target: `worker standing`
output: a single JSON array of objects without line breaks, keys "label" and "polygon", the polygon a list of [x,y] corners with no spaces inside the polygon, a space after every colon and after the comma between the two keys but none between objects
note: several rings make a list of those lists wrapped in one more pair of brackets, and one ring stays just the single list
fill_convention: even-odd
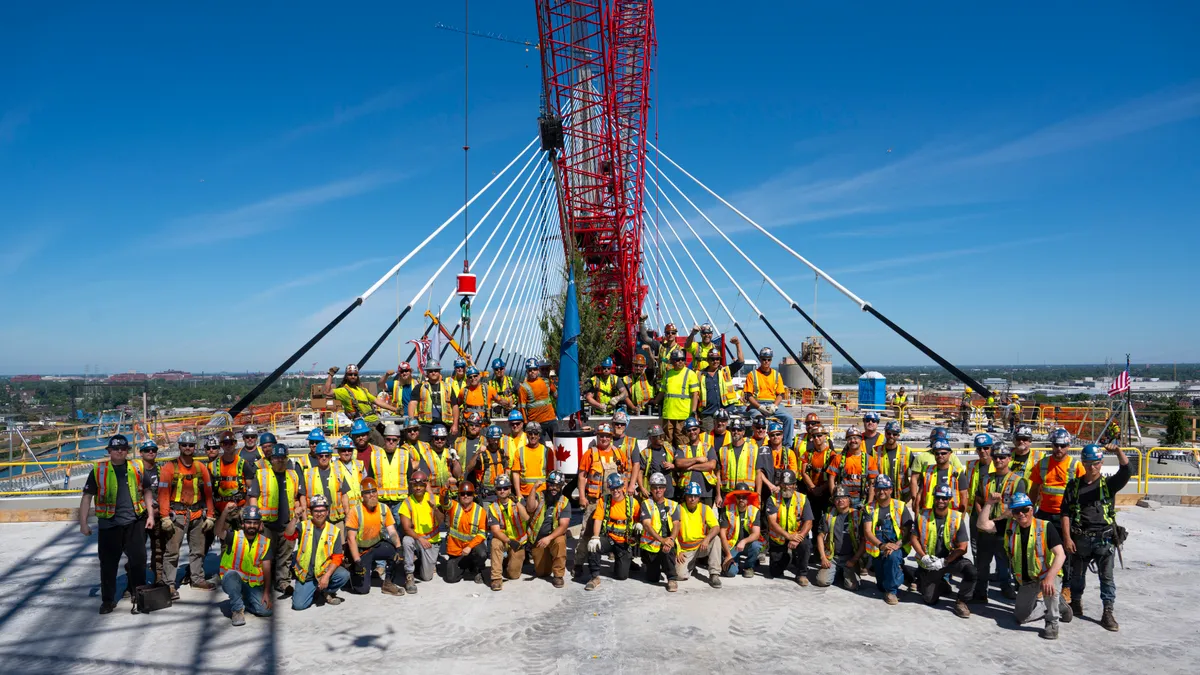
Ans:
[{"label": "worker standing", "polygon": [[366,466],[355,457],[355,445],[349,436],[344,436],[335,443],[338,457],[332,464],[338,481],[344,483],[347,489],[346,494],[346,506],[343,516],[349,513],[350,509],[361,503],[361,484],[362,478],[366,477]]},{"label": "worker standing", "polygon": [[740,572],[744,578],[752,578],[762,548],[761,537],[759,498],[750,485],[744,482],[736,485],[733,490],[725,495],[725,502],[720,519],[722,545],[727,554],[725,559],[723,576],[734,577]]},{"label": "worker standing", "polygon": [[899,442],[901,424],[895,421],[889,421],[885,426],[884,440],[883,444],[876,447],[874,452],[881,475],[886,475],[892,479],[893,485],[900,486],[900,498],[905,501],[911,500],[911,461],[912,451],[906,446]]},{"label": "worker standing", "polygon": [[469,468],[479,451],[485,447],[486,442],[483,436],[483,416],[468,414],[465,421],[465,431],[453,440],[453,448],[460,464],[464,467],[464,479],[477,481],[477,477],[472,475]]},{"label": "worker standing", "polygon": [[[447,381],[456,400],[461,396],[461,392],[468,386],[468,364],[466,360],[460,357],[455,359],[452,364],[452,373]],[[491,415],[489,410],[487,414]]]},{"label": "worker standing", "polygon": [[349,435],[354,445],[356,457],[364,466],[369,465],[372,455],[377,449],[387,446],[387,439],[389,435],[396,436],[396,425],[390,422],[383,427],[383,445],[377,445],[372,442],[371,430],[362,419],[353,421]]},{"label": "worker standing", "polygon": [[[1064,533],[1062,522],[1062,503],[1067,482],[1072,478],[1082,478],[1085,470],[1081,462],[1067,454],[1072,437],[1065,429],[1059,428],[1050,433],[1051,452],[1039,460],[1029,475],[1030,492],[1028,496],[1037,506],[1036,518],[1050,522],[1058,532],[1060,539],[1065,543],[1068,533]],[[1071,603],[1071,565],[1065,565],[1062,570],[1063,595],[1067,603]],[[1070,618],[1064,617],[1062,622],[1069,622]]]},{"label": "worker standing", "polygon": [[497,358],[492,361],[492,368],[489,380],[490,388],[495,391],[494,408],[491,413],[499,417],[505,415],[513,409],[515,400],[513,382],[512,378],[506,375],[506,364],[501,358]]},{"label": "worker standing", "polygon": [[713,416],[718,410],[729,411],[734,407],[742,404],[742,393],[733,380],[733,375],[743,370],[744,358],[739,338],[731,337],[728,341],[736,347],[736,359],[727,366],[722,366],[716,355],[704,361],[705,367],[698,370],[700,385],[700,416],[702,427],[711,430]]},{"label": "worker standing", "polygon": [[495,485],[501,476],[509,476],[510,484],[519,485],[519,474],[522,469],[519,457],[510,453],[507,444],[503,443],[503,432],[498,425],[489,425],[485,432],[486,444],[483,449],[472,456],[465,470],[467,475],[477,475],[482,493],[480,502],[490,503],[496,499]]},{"label": "worker standing", "polygon": [[178,439],[179,457],[163,465],[158,478],[157,502],[163,531],[168,535],[163,563],[164,576],[159,580],[169,585],[173,598],[178,598],[176,575],[182,542],[186,539],[189,547],[189,574],[192,587],[201,590],[211,590],[216,587],[205,580],[203,565],[205,554],[205,534],[214,528],[215,523],[211,476],[206,467],[194,459],[196,438],[193,432],[183,432]]},{"label": "worker standing", "polygon": [[544,491],[528,494],[526,509],[531,516],[528,531],[532,547],[530,552],[534,565],[535,575],[540,578],[550,577],[552,584],[555,588],[563,588],[566,568],[567,536],[572,511],[570,501],[562,492],[567,478],[559,471],[551,471],[548,476]]},{"label": "worker standing", "polygon": [[381,592],[388,595],[401,596],[405,594],[405,589],[397,584],[403,571],[400,539],[396,530],[396,523],[393,512],[381,504],[376,480],[369,477],[362,479],[360,490],[362,502],[348,513],[345,523],[345,541],[350,554],[351,565],[350,594],[366,594],[370,592],[372,573],[377,561],[385,564]]},{"label": "worker standing", "polygon": [[770,573],[772,578],[782,579],[788,568],[795,566],[796,580],[801,587],[810,585],[807,576],[811,547],[808,536],[812,528],[814,516],[806,496],[796,491],[797,482],[796,475],[790,471],[784,471],[781,477],[779,493],[770,497],[766,509],[770,543],[769,549]]},{"label": "worker standing", "polygon": [[[720,361],[721,347],[713,342],[714,328],[709,322],[699,326],[694,325],[685,343],[685,350],[692,358],[692,364],[697,371],[703,371],[709,368],[709,363]],[[695,338],[698,333],[701,339],[698,343]]]},{"label": "worker standing", "polygon": [[686,442],[683,426],[687,419],[696,415],[700,399],[700,390],[699,379],[694,371],[685,366],[686,356],[682,350],[676,349],[670,353],[670,368],[665,371],[660,379],[656,400],[660,403],[662,424],[666,434],[666,442],[677,447]]},{"label": "worker standing", "polygon": [[1022,418],[1022,408],[1020,404],[1020,396],[1014,393],[1010,395],[1008,410],[1008,428],[1010,432],[1016,427],[1021,424]]},{"label": "worker standing", "polygon": [[701,502],[710,505],[715,503],[715,492],[718,488],[717,472],[718,460],[718,449],[701,439],[699,422],[693,417],[685,421],[685,436],[680,444],[675,445],[675,459],[674,464],[677,481],[677,494],[681,495],[689,483],[695,483],[701,487]]},{"label": "worker standing", "polygon": [[895,415],[901,426],[904,422],[908,404],[908,396],[904,387],[900,387],[897,393],[893,396],[892,403],[895,410]]},{"label": "worker standing", "polygon": [[862,450],[862,434],[856,427],[850,426],[845,433],[846,444],[842,453],[834,456],[830,462],[827,472],[827,493],[831,495],[837,486],[843,487],[850,493],[852,508],[858,509],[863,503],[870,503],[874,501],[873,489],[879,472],[877,458],[868,455]]},{"label": "worker standing", "polygon": [[718,452],[732,441],[732,435],[729,430],[731,416],[730,412],[719,408],[709,419],[708,427],[706,430],[704,421],[700,422],[699,427],[703,432],[701,437],[706,447],[712,448]]},{"label": "worker standing", "polygon": [[771,367],[773,356],[773,349],[764,348],[759,351],[759,366],[747,376],[744,388],[748,413],[778,418],[784,424],[784,443],[790,446],[794,441],[794,420],[782,407],[784,397],[787,391],[779,372]]},{"label": "worker standing", "polygon": [[[1005,551],[1003,534],[1007,527],[1007,512],[1004,507],[1015,493],[1027,493],[1027,483],[1020,475],[1010,471],[1011,451],[1001,443],[993,446],[991,453],[992,465],[984,485],[982,505],[972,513],[977,524],[979,511],[990,508],[996,532],[988,533],[976,529],[976,567],[980,577],[970,604],[984,604],[988,602],[987,591],[991,570],[992,560],[996,561],[996,570],[1001,582],[1001,590],[1005,597],[1011,600],[1016,598],[1016,589]],[[1001,496],[999,501],[990,505],[988,499],[993,494]]]},{"label": "worker standing", "polygon": [[599,374],[594,375],[589,379],[587,389],[584,393],[585,402],[591,406],[591,414],[599,416],[611,414],[621,402],[628,398],[628,394],[618,376],[614,374],[614,360],[610,357],[604,357],[599,366]]},{"label": "worker standing", "polygon": [[630,395],[629,400],[630,408],[635,415],[651,414],[650,409],[653,404],[656,389],[647,372],[647,360],[644,354],[636,354],[632,360],[632,374],[626,378],[625,385]]},{"label": "worker standing", "polygon": [[539,422],[530,422],[525,425],[524,434],[524,442],[518,450],[520,471],[520,486],[519,491],[521,497],[528,497],[533,493],[543,491],[545,487],[547,471],[550,465],[549,448],[542,443],[543,429]]},{"label": "worker standing", "polygon": [[[981,532],[1001,534],[1004,538],[1006,553],[1018,587],[1013,616],[1019,625],[1037,617],[1032,614],[1039,600],[1043,603],[1045,626],[1040,636],[1053,641],[1058,638],[1060,619],[1069,623],[1073,612],[1062,596],[1061,571],[1067,559],[1058,530],[1050,522],[1035,517],[1033,503],[1025,493],[1015,493],[1007,504],[1008,526],[1003,532],[998,532],[991,517],[992,509],[982,509],[977,524]],[[988,505],[1000,504],[999,492],[988,496]]]},{"label": "worker standing", "polygon": [[645,582],[657,585],[660,578],[665,575],[667,579],[666,591],[677,592],[677,582],[675,550],[680,534],[680,505],[666,496],[671,484],[663,473],[653,473],[647,480],[651,496],[641,506],[642,529],[640,541],[641,555]]},{"label": "worker standing", "polygon": [[335,594],[350,581],[350,574],[341,564],[344,556],[342,537],[339,528],[328,521],[331,506],[324,494],[316,494],[310,500],[310,519],[297,524],[294,520],[289,525],[287,535],[297,534],[296,557],[293,571],[298,584],[292,598],[292,608],[297,611],[307,609],[318,595],[323,597],[325,604],[338,605],[344,600]]},{"label": "worker standing", "polygon": [[322,441],[315,448],[317,460],[316,465],[304,471],[305,493],[310,501],[315,496],[320,495],[325,499],[326,509],[324,517],[335,529],[339,529],[350,507],[349,495],[350,491],[349,482],[353,476],[334,469],[332,460],[333,449],[328,442]]},{"label": "worker standing", "polygon": [[676,576],[679,581],[688,581],[701,559],[706,560],[710,587],[721,588],[720,576],[723,562],[723,552],[720,540],[720,523],[714,507],[700,502],[702,490],[699,484],[692,482],[684,488],[684,501],[680,509],[680,526],[676,558]]},{"label": "worker standing", "polygon": [[419,592],[415,581],[429,582],[435,577],[441,539],[440,527],[444,519],[443,511],[430,493],[427,474],[419,470],[412,474],[409,481],[410,493],[400,509],[398,530],[402,537],[405,578],[405,593],[412,594]]},{"label": "worker standing", "polygon": [[1027,481],[1029,481],[1034,468],[1042,458],[1042,452],[1032,450],[1033,432],[1029,426],[1019,426],[1015,434],[1015,445],[1012,452],[1010,468],[1012,472],[1017,474]]},{"label": "worker standing", "polygon": [[[98,530],[98,552],[101,570],[101,599],[100,614],[110,614],[116,606],[116,579],[120,558],[123,553],[128,561],[127,586],[133,588],[146,583],[146,532],[155,527],[153,510],[155,482],[140,466],[126,460],[130,447],[127,437],[116,433],[107,442],[108,460],[96,462],[83,488],[78,513],[79,531],[86,537],[91,535],[88,514],[94,496]],[[138,613],[135,605],[132,613]]]},{"label": "worker standing", "polygon": [[236,508],[233,503],[227,503],[214,526],[215,537],[222,541],[219,571],[222,589],[229,598],[232,625],[241,626],[245,624],[244,612],[248,608],[251,614],[260,617],[271,617],[273,604],[269,581],[276,556],[269,537],[263,535],[261,515],[257,506],[248,505],[240,510],[241,529],[233,529],[228,523]]},{"label": "worker standing", "polygon": [[206,454],[205,466],[211,470],[213,463],[217,461],[220,456],[221,452],[220,444],[218,440],[215,436],[208,436],[204,439],[203,448]]},{"label": "worker standing", "polygon": [[505,446],[510,455],[516,455],[526,444],[526,439],[524,431],[525,421],[522,413],[518,410],[514,410],[508,414],[507,419],[509,427],[502,442]]},{"label": "worker standing", "polygon": [[626,492],[625,482],[620,473],[613,472],[606,475],[607,494],[598,499],[592,519],[584,522],[584,527],[590,529],[590,535],[585,541],[581,536],[581,542],[586,541],[587,559],[587,582],[584,590],[592,591],[600,585],[601,551],[606,548],[611,552],[613,559],[613,577],[617,580],[627,580],[631,568],[635,539],[640,533],[641,524],[639,502]]},{"label": "worker standing", "polygon": [[756,468],[758,464],[759,449],[756,444],[746,439],[747,421],[739,417],[731,421],[730,428],[732,435],[732,443],[722,448],[718,454],[718,473],[720,489],[717,496],[733,490],[734,486],[739,482],[756,483]]},{"label": "worker standing", "polygon": [[781,423],[772,421],[768,426],[766,444],[762,446],[757,461],[756,484],[763,488],[758,491],[763,497],[776,494],[780,491],[782,478],[785,472],[789,471],[795,476],[799,475],[799,466],[796,456],[788,447],[783,444],[783,428]]},{"label": "worker standing", "polygon": [[531,422],[538,422],[542,427],[545,439],[549,441],[553,439],[557,433],[557,416],[555,410],[555,404],[552,398],[548,383],[541,377],[541,365],[536,358],[528,358],[526,364],[525,382],[521,383],[517,393],[518,409],[522,412],[525,419]]},{"label": "worker standing", "polygon": [[294,590],[291,584],[291,566],[287,564],[295,550],[295,540],[284,535],[284,531],[297,510],[302,510],[306,495],[304,481],[295,469],[289,466],[287,448],[277,444],[272,450],[269,469],[258,471],[258,482],[259,496],[257,502],[263,525],[279,564],[274,567],[273,587],[284,598],[291,597]]},{"label": "worker standing", "polygon": [[[139,458],[133,459],[132,463],[148,476],[150,481],[155,488],[154,498],[151,506],[155,525],[147,532],[150,548],[150,566],[155,582],[166,584],[164,560],[168,542],[173,533],[165,529],[163,514],[159,511],[157,495],[160,468],[157,460],[159,449],[153,438],[138,445]],[[131,586],[126,589],[126,593],[132,595],[135,586]],[[127,563],[125,572],[129,573],[129,564]],[[142,583],[139,578],[138,585]]]},{"label": "worker standing", "polygon": [[799,446],[807,450],[797,452],[798,471],[797,476],[801,481],[814,513],[823,515],[830,505],[830,483],[828,479],[828,471],[836,454],[829,440],[828,434],[819,420],[815,425],[809,425],[808,439]]},{"label": "worker standing", "polygon": [[526,526],[529,516],[522,502],[515,497],[512,481],[507,475],[500,475],[495,483],[496,501],[488,506],[488,526],[492,535],[490,546],[491,572],[490,587],[492,591],[502,591],[503,578],[516,579],[520,577],[525,558]]},{"label": "worker standing", "polygon": [[1070,606],[1074,615],[1082,616],[1082,596],[1085,589],[1088,569],[1094,565],[1100,581],[1100,592],[1103,608],[1101,627],[1114,632],[1120,629],[1114,615],[1116,591],[1114,576],[1116,548],[1121,542],[1116,521],[1115,495],[1126,486],[1130,478],[1129,460],[1117,443],[1113,441],[1107,449],[1117,453],[1119,467],[1114,475],[1105,478],[1101,473],[1105,450],[1096,444],[1085,445],[1081,456],[1085,472],[1083,476],[1070,479],[1067,484],[1061,509],[1064,547],[1069,557],[1071,593]]},{"label": "worker standing", "polygon": [[[579,480],[583,482],[579,492],[579,506],[584,509],[583,524],[575,552],[575,563],[574,576],[579,577],[583,575],[583,562],[589,559],[589,544],[594,528],[591,521],[601,518],[600,510],[603,505],[602,498],[605,486],[612,484],[608,477],[613,475],[624,476],[629,474],[631,467],[630,459],[621,454],[621,450],[613,445],[612,441],[614,434],[611,424],[603,423],[597,426],[595,443],[586,450],[579,463]],[[626,483],[623,477],[621,482],[623,491]]]},{"label": "worker standing", "polygon": [[[910,488],[913,498],[913,505],[919,509],[928,509],[933,507],[933,490],[940,485],[948,485],[956,489],[964,472],[963,470],[955,467],[950,461],[953,452],[948,441],[939,439],[932,446],[935,461],[933,465],[925,467],[921,474],[912,476]],[[960,494],[956,491],[951,507],[956,510],[965,510],[962,503]]]},{"label": "worker standing", "polygon": [[484,417],[489,417],[498,392],[492,387],[490,382],[481,382],[481,373],[475,366],[471,366],[466,369],[466,381],[455,398],[458,404],[459,414],[464,416],[474,413]]},{"label": "worker standing", "polygon": [[[448,448],[449,441],[447,429],[442,425],[435,425],[431,431],[430,444],[418,443],[416,453],[411,455],[412,470],[422,472],[432,483],[427,487],[436,506],[442,507],[443,503],[443,496],[448,494],[451,488],[462,476],[462,468],[453,449]],[[413,489],[410,480],[409,490]]]},{"label": "worker standing", "polygon": [[406,414],[414,392],[418,386],[414,380],[412,366],[405,360],[398,365],[394,378],[389,379],[391,372],[386,373],[379,380],[380,390],[388,393],[391,406],[397,414],[402,415]]},{"label": "worker standing", "polygon": [[875,493],[871,504],[864,509],[862,520],[866,554],[873,559],[872,567],[877,584],[888,606],[898,604],[897,592],[904,581],[903,562],[908,546],[902,543],[908,541],[912,528],[913,519],[908,507],[904,502],[892,498],[893,484],[888,476],[879,476],[874,483]]},{"label": "worker standing", "polygon": [[[645,499],[653,497],[649,478],[655,474],[662,474],[664,477],[672,473],[675,467],[675,449],[664,443],[665,433],[660,425],[654,423],[648,431],[647,447],[639,451],[640,460],[635,463],[639,469],[637,473],[637,481],[640,495]],[[665,499],[671,499],[674,494],[674,486],[668,481],[664,494]]]},{"label": "worker standing", "polygon": [[264,455],[258,445],[259,435],[257,428],[253,425],[248,425],[242,429],[243,448],[240,451],[240,456],[246,461],[256,467],[267,462],[266,455]]},{"label": "worker standing", "polygon": [[815,583],[820,588],[840,583],[846,590],[855,591],[859,585],[859,573],[858,564],[864,551],[861,539],[861,518],[859,512],[851,509],[851,501],[849,491],[840,486],[833,495],[833,508],[822,514],[816,540],[816,547],[820,560],[820,568],[817,573]]},{"label": "worker standing", "polygon": [[[221,453],[216,462],[209,464],[210,475],[213,485],[214,514],[224,514],[226,504],[234,504],[234,509],[229,515],[228,519],[231,529],[240,529],[241,509],[251,500],[256,500],[258,496],[257,470],[254,463],[246,461],[238,452],[236,436],[230,431],[224,431],[217,437]],[[209,551],[216,538],[215,531],[209,531],[205,541],[205,551]]]},{"label": "worker standing", "polygon": [[868,411],[863,414],[862,420],[864,425],[863,436],[864,451],[868,454],[875,454],[877,448],[885,444],[885,435],[879,432],[878,427],[881,419],[879,413],[875,411]]},{"label": "worker standing", "polygon": [[344,377],[338,387],[334,388],[332,380],[339,368],[330,367],[325,384],[325,392],[333,396],[341,406],[343,413],[353,420],[362,418],[368,426],[372,444],[381,445],[384,439],[378,427],[380,420],[378,409],[384,409],[396,414],[397,410],[393,405],[377,400],[361,383],[359,369],[356,364],[350,364],[346,367]]},{"label": "worker standing", "polygon": [[457,436],[459,413],[452,386],[442,378],[440,362],[431,358],[426,363],[426,380],[421,382],[409,405],[408,418],[416,418],[420,431],[420,440],[428,442],[433,425],[438,424],[448,425],[451,436]]},{"label": "worker standing", "polygon": [[629,419],[627,413],[623,410],[617,410],[612,417],[613,439],[612,443],[620,455],[626,458],[627,471],[624,477],[631,490],[635,490],[637,486],[634,476],[640,462],[641,455],[639,451],[637,439],[627,434]]},{"label": "worker standing", "polygon": [[978,577],[976,569],[966,557],[969,545],[969,535],[966,521],[968,516],[949,507],[956,491],[952,486],[941,485],[934,489],[934,508],[920,511],[916,519],[916,525],[911,532],[909,541],[919,560],[917,575],[918,591],[927,605],[936,604],[942,592],[942,586],[946,577],[957,574],[961,579],[953,611],[960,618],[969,618],[970,612],[966,602],[974,592]]},{"label": "worker standing", "polygon": [[374,448],[366,464],[367,476],[374,479],[377,485],[377,500],[390,512],[394,521],[400,506],[408,495],[408,477],[413,465],[410,448],[423,444],[415,438],[419,429],[409,423],[406,434],[413,445],[401,445],[397,425],[390,424],[385,427],[385,442],[383,448]]},{"label": "worker standing", "polygon": [[961,433],[969,433],[969,428],[970,418],[973,406],[973,391],[971,387],[966,386],[960,399],[959,410],[961,429]]}]

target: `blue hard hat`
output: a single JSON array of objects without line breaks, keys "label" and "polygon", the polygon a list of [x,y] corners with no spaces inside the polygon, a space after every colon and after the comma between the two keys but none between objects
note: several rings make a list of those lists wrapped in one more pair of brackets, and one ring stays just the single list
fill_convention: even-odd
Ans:
[{"label": "blue hard hat", "polygon": [[336,445],[337,449],[354,449],[355,445],[353,439],[347,435],[343,435],[337,440]]},{"label": "blue hard hat", "polygon": [[350,434],[353,436],[357,435],[370,434],[370,429],[366,421],[360,418],[354,420],[351,426]]},{"label": "blue hard hat", "polygon": [[277,443],[277,440],[274,434],[270,432],[264,432],[258,435],[258,441],[261,446],[268,443]]},{"label": "blue hard hat", "polygon": [[276,444],[272,449],[270,457],[288,457],[288,449],[286,445],[282,444]]},{"label": "blue hard hat", "polygon": [[333,448],[329,443],[325,441],[321,441],[315,446],[314,454],[319,455],[329,455],[333,454]]},{"label": "blue hard hat", "polygon": [[953,499],[955,491],[950,485],[943,484],[936,487],[933,493],[934,498],[949,499]]},{"label": "blue hard hat", "polygon": [[600,367],[605,368],[612,368],[614,365],[613,359],[610,357],[606,357],[600,362]]},{"label": "blue hard hat", "polygon": [[251,505],[247,505],[242,509],[241,516],[243,522],[248,521],[261,521],[261,511],[257,506]]},{"label": "blue hard hat", "polygon": [[994,445],[994,441],[991,435],[986,433],[980,433],[975,435],[973,441],[975,448],[991,447]]},{"label": "blue hard hat", "polygon": [[524,418],[523,414],[518,410],[513,410],[508,414],[507,419],[508,422],[523,422]]},{"label": "blue hard hat", "polygon": [[453,364],[453,368],[457,369],[458,368],[464,368],[468,366],[465,360],[460,358],[454,360]]},{"label": "blue hard hat", "polygon": [[148,440],[139,445],[139,452],[158,451],[159,448],[154,440]]},{"label": "blue hard hat", "polygon": [[694,417],[688,417],[684,422],[684,429],[686,430],[696,428],[700,428],[700,424],[698,420]]},{"label": "blue hard hat", "polygon": [[1104,456],[1104,451],[1103,447],[1097,444],[1088,444],[1083,447],[1081,455],[1081,459],[1085,462],[1093,462],[1102,461]]},{"label": "blue hard hat", "polygon": [[487,427],[484,434],[486,439],[499,439],[503,437],[503,431],[499,426],[492,424]]},{"label": "blue hard hat", "polygon": [[1071,435],[1066,429],[1058,428],[1053,431],[1050,435],[1050,440],[1052,445],[1069,445],[1071,441]]},{"label": "blue hard hat", "polygon": [[608,475],[606,481],[608,489],[613,490],[623,488],[625,484],[624,478],[619,473],[613,473]]},{"label": "blue hard hat", "polygon": [[869,421],[878,422],[880,421],[880,416],[878,412],[874,411],[868,411],[863,414],[863,421],[865,422]]},{"label": "blue hard hat", "polygon": [[875,481],[875,489],[890,489],[894,487],[893,483],[890,477],[884,474],[880,474]]},{"label": "blue hard hat", "polygon": [[767,429],[768,433],[779,432],[783,432],[783,427],[782,423],[775,421],[770,421],[767,425]]},{"label": "blue hard hat", "polygon": [[1026,493],[1020,492],[1016,492],[1009,498],[1008,506],[1011,511],[1019,508],[1030,507],[1034,505]]},{"label": "blue hard hat", "polygon": [[492,361],[491,366],[493,370],[505,368],[506,364],[501,358],[497,358]]},{"label": "blue hard hat", "polygon": [[931,445],[931,449],[935,450],[953,450],[948,440],[944,438],[937,438]]},{"label": "blue hard hat", "polygon": [[477,367],[473,366],[469,366],[464,373],[468,376],[476,376],[481,374]]},{"label": "blue hard hat", "polygon": [[326,437],[322,429],[318,428],[314,428],[314,429],[310,431],[307,437],[307,441],[327,441]]},{"label": "blue hard hat", "polygon": [[901,433],[901,426],[899,422],[894,420],[888,422],[885,426],[885,433],[894,433],[898,434]]},{"label": "blue hard hat", "polygon": [[539,361],[535,358],[530,358],[526,359],[525,366],[526,370],[530,370],[540,368]]},{"label": "blue hard hat", "polygon": [[685,496],[702,496],[703,491],[699,483],[693,481],[689,482],[684,491]]},{"label": "blue hard hat", "polygon": [[436,424],[431,427],[430,434],[430,438],[448,438],[448,429],[442,424]]}]

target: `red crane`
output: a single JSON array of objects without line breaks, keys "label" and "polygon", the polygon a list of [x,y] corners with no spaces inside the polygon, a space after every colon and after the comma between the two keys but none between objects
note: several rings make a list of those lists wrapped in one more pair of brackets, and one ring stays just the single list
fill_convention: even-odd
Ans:
[{"label": "red crane", "polygon": [[620,355],[627,363],[635,351],[637,326],[647,288],[641,275],[645,154],[651,63],[655,47],[653,4],[651,0],[536,0],[546,110],[539,122],[543,148],[554,154],[563,238],[569,258],[572,247],[583,258],[591,285],[589,301],[616,310],[616,330],[620,330]]}]

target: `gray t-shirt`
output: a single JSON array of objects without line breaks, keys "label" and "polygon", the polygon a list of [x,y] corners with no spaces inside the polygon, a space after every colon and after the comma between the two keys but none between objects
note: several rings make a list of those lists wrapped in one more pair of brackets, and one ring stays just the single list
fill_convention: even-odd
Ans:
[{"label": "gray t-shirt", "polygon": [[666,446],[658,448],[654,448],[648,445],[643,451],[639,460],[643,465],[643,474],[648,478],[656,473],[661,473],[668,478],[668,483],[665,495],[667,499],[673,499],[674,493],[674,486],[670,480],[671,471],[662,468],[662,465],[667,462]]},{"label": "gray t-shirt", "polygon": [[[128,525],[137,520],[133,502],[134,498],[141,499],[142,495],[131,495],[129,491],[127,473],[130,466],[129,461],[119,465],[111,464],[115,476],[117,489],[114,515],[110,518],[98,518],[98,528],[103,529]],[[157,473],[143,472],[141,483],[142,490],[157,488]],[[95,496],[99,493],[94,470],[88,476],[82,492]]]},{"label": "gray t-shirt", "polygon": [[[712,498],[714,491],[713,486],[709,485],[703,475],[703,471],[691,470],[687,472],[688,474],[688,481],[697,483],[701,486],[702,494],[702,499]],[[717,461],[718,457],[717,449],[709,447],[705,456],[707,461]],[[676,454],[677,459],[683,456],[683,452],[677,451]]]},{"label": "gray t-shirt", "polygon": [[[308,578],[313,579],[316,577],[318,571],[316,568],[316,561],[317,555],[310,556],[308,567]],[[336,539],[333,549],[329,555],[340,555],[343,551],[343,537],[340,532]],[[324,527],[327,528],[337,528],[337,526],[327,522]],[[320,534],[314,533],[314,542]]]},{"label": "gray t-shirt", "polygon": [[831,530],[827,529],[826,520],[822,518],[819,531],[825,534],[827,538],[832,536],[835,560],[844,560],[853,556],[855,552],[850,533],[850,529],[854,524],[854,511],[848,511],[843,514],[835,512]]},{"label": "gray t-shirt", "polygon": [[[967,525],[968,517],[963,517],[960,522],[959,526],[953,536],[953,543],[960,544],[969,541],[969,535]],[[932,552],[926,551],[936,557],[945,558],[951,552],[947,548],[943,539],[938,535],[937,542],[937,552]],[[945,524],[945,517],[935,517],[935,531],[940,533]]]}]

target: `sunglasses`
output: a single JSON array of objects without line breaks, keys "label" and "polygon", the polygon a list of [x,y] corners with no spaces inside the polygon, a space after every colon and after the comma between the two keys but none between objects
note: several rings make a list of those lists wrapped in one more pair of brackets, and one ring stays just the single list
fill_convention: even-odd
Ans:
[{"label": "sunglasses", "polygon": [[117,446],[119,447],[110,447],[108,450],[111,452],[128,452],[130,448],[126,447]]},{"label": "sunglasses", "polygon": [[937,456],[947,456],[951,454],[949,451],[939,451],[934,454]]},{"label": "sunglasses", "polygon": [[509,487],[497,487],[496,490],[498,492],[510,491],[512,489]]},{"label": "sunglasses", "polygon": [[337,451],[340,453],[352,453],[353,451],[352,449],[346,448],[342,448]]},{"label": "sunglasses", "polygon": [[777,432],[769,432],[770,437],[781,437],[783,436],[783,432],[779,431],[775,431]]},{"label": "sunglasses", "polygon": [[366,496],[378,494],[376,490],[365,490],[361,492],[361,495],[365,497]]},{"label": "sunglasses", "polygon": [[935,502],[940,501],[949,501],[952,499],[949,497],[945,497],[935,496],[934,499]]},{"label": "sunglasses", "polygon": [[1028,514],[1032,512],[1032,507],[1021,507],[1016,509],[1012,509],[1012,514],[1023,515]]},{"label": "sunglasses", "polygon": [[188,447],[193,448],[197,447],[196,444],[192,443],[181,443],[180,442],[179,447],[183,448],[184,447]]},{"label": "sunglasses", "polygon": [[159,450],[155,449],[151,449],[149,450],[141,450],[140,452],[143,454],[157,454]]},{"label": "sunglasses", "polygon": [[236,441],[232,440],[222,440],[224,441],[220,441],[220,445],[225,446],[229,446],[236,445]]}]

